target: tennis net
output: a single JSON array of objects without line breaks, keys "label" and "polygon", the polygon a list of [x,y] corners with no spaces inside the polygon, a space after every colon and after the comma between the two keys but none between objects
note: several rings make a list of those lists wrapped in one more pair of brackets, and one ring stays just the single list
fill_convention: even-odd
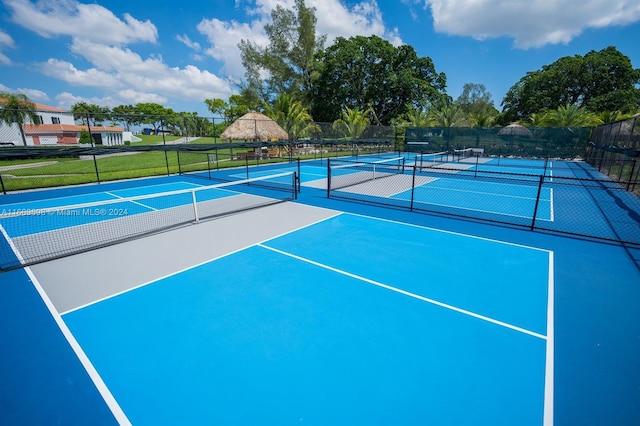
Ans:
[{"label": "tennis net", "polygon": [[421,153],[415,156],[415,165],[419,168],[425,168],[434,167],[448,162],[449,156],[449,152],[439,152],[435,153]]},{"label": "tennis net", "polygon": [[379,179],[404,173],[405,165],[405,159],[403,156],[375,161],[360,161],[334,158],[329,160],[327,169],[328,177],[328,191],[349,187],[373,180]]},{"label": "tennis net", "polygon": [[473,156],[474,152],[473,148],[468,148],[464,149],[454,149],[453,155],[454,161],[460,162]]},{"label": "tennis net", "polygon": [[122,198],[108,192],[88,194],[84,197],[98,201],[69,205],[64,205],[64,199],[51,199],[11,205],[0,205],[0,270],[6,270],[67,256],[187,225],[197,223],[202,220],[223,216],[294,199],[297,195],[296,172],[287,172],[272,175],[206,186],[197,186],[187,189]]}]

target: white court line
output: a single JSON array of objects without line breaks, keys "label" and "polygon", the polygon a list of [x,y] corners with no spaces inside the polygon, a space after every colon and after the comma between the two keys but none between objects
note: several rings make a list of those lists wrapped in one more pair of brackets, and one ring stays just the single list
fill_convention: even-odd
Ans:
[{"label": "white court line", "polygon": [[[127,201],[145,208],[155,211],[158,211],[158,209],[152,207],[142,203],[135,201],[127,200]],[[126,197],[124,197],[108,192],[105,191],[106,194],[111,195],[119,199],[121,199],[126,200]]]},{"label": "white court line", "polygon": [[[533,219],[532,216],[519,215],[513,214],[508,213],[498,212],[491,210],[474,209],[466,207],[462,207],[454,205],[445,204],[430,202],[425,202],[414,200],[414,204],[416,203],[420,204],[433,205],[443,207],[456,208],[454,209],[473,211],[498,215],[514,217],[528,219]],[[547,221],[551,221],[548,219],[540,218],[536,218],[536,220]]]},{"label": "white court line", "polygon": [[131,425],[131,423],[107,386],[67,326],[42,287],[38,280],[29,267],[25,267],[24,269],[49,311],[54,320],[76,355],[90,377],[103,399],[120,425]]},{"label": "white court line", "polygon": [[[455,188],[451,188],[444,186],[443,187],[439,186],[431,185],[431,184],[440,178],[438,178],[420,185],[416,188],[435,189],[440,189],[448,191],[456,191],[460,192],[487,195],[519,199],[531,200],[535,200],[537,197],[531,197],[490,192],[470,190],[464,189]],[[522,187],[518,185],[504,184],[494,184],[488,183],[489,185],[508,186],[517,186]],[[549,201],[544,199],[540,199],[544,201]],[[525,187],[531,187],[530,185]]]},{"label": "white court line", "polygon": [[549,274],[547,310],[547,330],[545,374],[544,405],[544,426],[553,426],[554,398],[554,341],[555,337],[554,332],[554,289],[555,285],[554,276],[554,252],[549,252]]},{"label": "white court line", "polygon": [[410,292],[391,286],[363,277],[305,258],[260,243],[258,246],[275,252],[337,273],[395,292],[447,309],[510,329],[545,340],[547,339],[544,335],[501,321],[447,304]]}]

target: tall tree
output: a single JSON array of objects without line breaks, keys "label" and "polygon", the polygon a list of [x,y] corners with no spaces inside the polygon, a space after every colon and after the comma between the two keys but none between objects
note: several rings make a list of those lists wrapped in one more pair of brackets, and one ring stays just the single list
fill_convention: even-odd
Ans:
[{"label": "tall tree", "polygon": [[428,103],[443,98],[446,85],[446,76],[442,73],[437,73],[431,59],[427,57],[418,57],[413,47],[406,45],[395,47],[387,41],[375,36],[357,36],[349,39],[339,38],[319,56],[320,64],[318,75],[313,84],[311,113],[317,121],[334,121],[345,108],[364,110],[371,109],[381,124],[388,125],[392,120],[405,114],[412,107],[421,108]]},{"label": "tall tree", "polygon": [[498,112],[494,105],[491,93],[488,92],[483,84],[469,83],[465,83],[461,95],[456,99],[455,103],[461,107],[464,113],[468,115],[485,116],[495,116]]},{"label": "tall tree", "polygon": [[84,102],[79,102],[71,106],[71,110],[74,114],[74,119],[81,120],[83,124],[95,125],[103,122],[111,117],[111,112],[110,108],[88,103]]},{"label": "tall tree", "polygon": [[135,107],[135,112],[139,117],[139,122],[142,124],[147,124],[152,125],[156,134],[157,134],[158,128],[164,124],[165,126],[176,113],[172,109],[163,107],[164,106],[154,103],[138,103]]},{"label": "tall tree", "polygon": [[640,106],[640,69],[634,69],[629,58],[613,47],[608,47],[600,51],[592,51],[583,56],[563,57],[551,64],[543,66],[541,70],[530,72],[509,89],[502,102],[503,111],[510,121],[514,121],[527,118],[532,114],[546,109],[553,110],[566,105],[581,106],[592,112],[600,112],[605,110],[626,112],[634,110]]},{"label": "tall tree", "polygon": [[120,106],[113,107],[111,113],[111,118],[120,122],[123,123],[125,130],[130,131],[132,126],[138,124],[138,117],[136,114],[135,106],[131,105],[118,105]]},{"label": "tall tree", "polygon": [[24,146],[27,146],[26,138],[24,132],[23,125],[29,121],[34,124],[40,124],[39,118],[36,112],[36,106],[25,94],[18,94],[0,93],[0,123],[6,123],[8,126],[15,122],[19,128],[22,141]]},{"label": "tall tree", "polygon": [[[282,92],[297,96],[304,94],[309,90],[316,69],[316,52],[323,47],[326,36],[316,36],[316,23],[315,8],[307,7],[304,0],[295,0],[294,10],[285,9],[278,4],[271,14],[271,23],[265,26],[265,31],[269,40],[269,45],[264,47],[247,40],[241,40],[239,46],[248,84],[250,90],[260,95],[263,101],[268,102]],[[266,71],[268,75],[266,79],[262,77]]]}]

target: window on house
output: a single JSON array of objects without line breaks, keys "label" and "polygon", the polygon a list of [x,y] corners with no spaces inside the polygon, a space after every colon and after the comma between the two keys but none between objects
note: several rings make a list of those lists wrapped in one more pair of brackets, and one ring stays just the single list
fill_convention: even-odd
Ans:
[{"label": "window on house", "polygon": [[60,119],[57,117],[53,117],[51,118],[52,120],[52,124],[60,124]]},{"label": "window on house", "polygon": [[38,123],[33,123],[36,124],[44,124],[43,118],[42,115],[38,115]]}]

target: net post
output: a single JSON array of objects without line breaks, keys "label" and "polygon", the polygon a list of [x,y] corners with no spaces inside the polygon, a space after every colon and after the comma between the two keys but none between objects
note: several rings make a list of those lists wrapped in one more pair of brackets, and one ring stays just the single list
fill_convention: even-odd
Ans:
[{"label": "net post", "polygon": [[300,192],[301,190],[301,170],[300,159],[298,156],[297,161],[297,192]]},{"label": "net post", "polygon": [[176,151],[177,155],[178,171],[179,176],[180,175],[182,175],[181,167],[180,156],[180,151],[178,150]]},{"label": "net post", "polygon": [[292,177],[292,198],[293,200],[297,200],[297,196],[298,190],[297,186],[298,184],[298,178],[296,173],[294,170]]},{"label": "net post", "polygon": [[411,191],[410,206],[410,211],[413,211],[414,202],[415,186],[416,175],[416,171],[418,167],[415,165],[413,166],[412,179]]},{"label": "net post", "polygon": [[331,184],[331,159],[329,158],[327,158],[327,198],[330,198]]},{"label": "net post", "polygon": [[211,179],[211,156],[208,152],[207,155],[207,164],[208,178]]},{"label": "net post", "polygon": [[535,204],[533,214],[530,230],[534,230],[538,207],[539,207],[539,203],[540,199],[541,191],[543,184],[545,176],[541,174],[539,181]]},{"label": "net post", "polygon": [[7,193],[4,183],[3,178],[2,180],[2,176],[0,173],[0,185],[2,189],[3,194],[6,195]]},{"label": "net post", "polygon": [[249,164],[248,155],[245,154],[245,164],[246,174],[246,178],[249,179]]},{"label": "net post", "polygon": [[194,214],[195,223],[199,223],[199,217],[197,207],[196,193],[195,190],[190,191],[192,195],[192,199]]},{"label": "net post", "polygon": [[479,160],[479,156],[476,157],[475,170],[475,176],[477,179],[478,166]]}]

